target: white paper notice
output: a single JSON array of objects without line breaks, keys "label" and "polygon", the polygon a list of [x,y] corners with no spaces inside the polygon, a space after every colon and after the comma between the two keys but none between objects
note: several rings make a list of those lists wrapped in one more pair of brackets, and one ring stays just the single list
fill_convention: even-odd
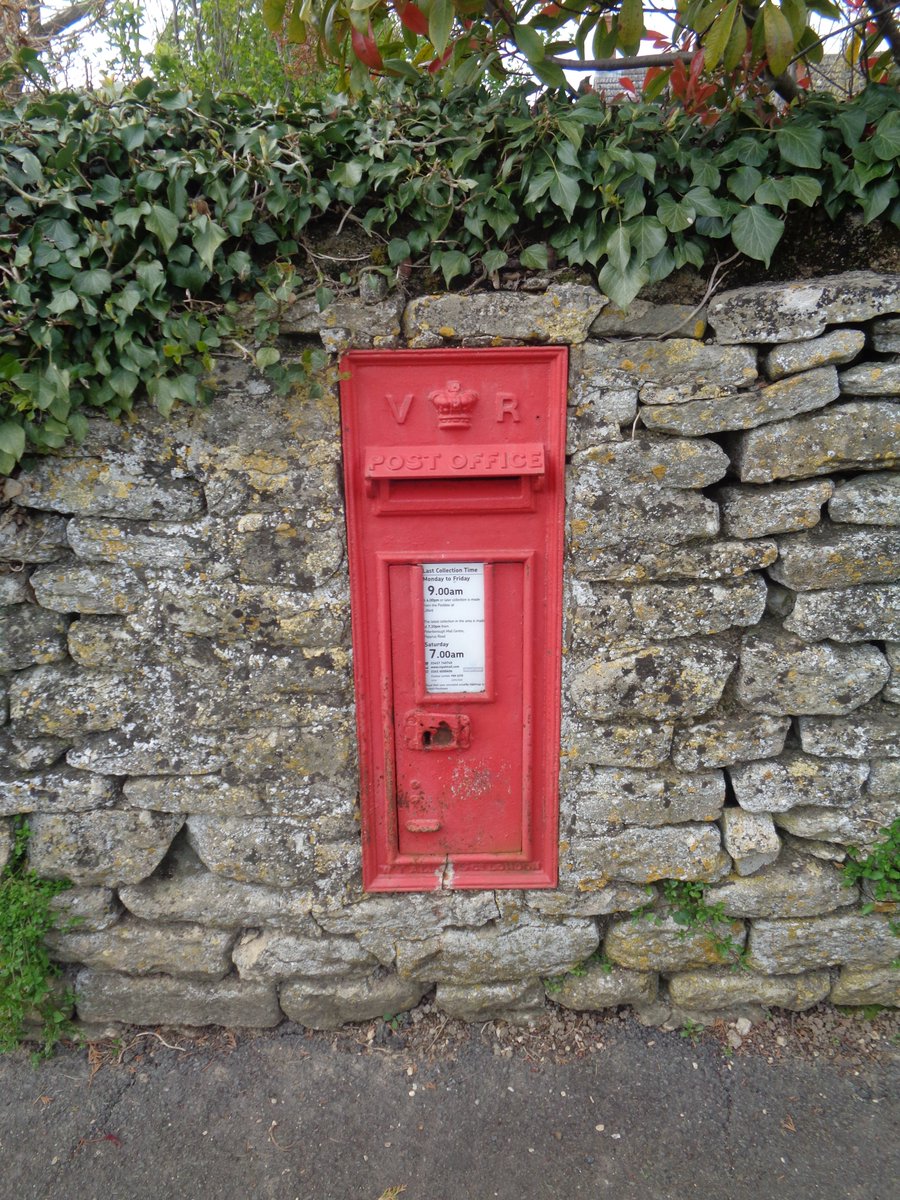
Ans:
[{"label": "white paper notice", "polygon": [[426,668],[426,690],[430,693],[472,693],[485,691],[485,596],[483,563],[438,563],[423,565],[424,629]]}]

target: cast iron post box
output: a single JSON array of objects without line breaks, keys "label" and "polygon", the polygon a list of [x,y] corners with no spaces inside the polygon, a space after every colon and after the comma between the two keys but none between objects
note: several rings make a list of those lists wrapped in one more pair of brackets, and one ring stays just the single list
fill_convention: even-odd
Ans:
[{"label": "cast iron post box", "polygon": [[370,891],[555,887],[557,876],[558,773],[563,515],[567,350],[552,348],[351,352],[343,359],[342,417],[361,788],[364,884]]}]

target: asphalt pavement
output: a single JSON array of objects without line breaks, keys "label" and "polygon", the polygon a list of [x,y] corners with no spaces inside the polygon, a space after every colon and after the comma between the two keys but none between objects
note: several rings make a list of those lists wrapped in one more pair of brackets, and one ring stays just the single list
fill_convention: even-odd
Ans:
[{"label": "asphalt pavement", "polygon": [[417,1048],[365,1044],[365,1037],[334,1039],[287,1025],[267,1034],[192,1040],[147,1032],[93,1049],[67,1049],[35,1069],[22,1051],[0,1059],[0,1196],[5,1200],[230,1200],[251,1196],[274,1200],[562,1200],[572,1197],[733,1200],[893,1200],[898,1194],[897,1064],[889,1059],[850,1067],[794,1058],[772,1064],[760,1055],[728,1057],[719,1043],[645,1030],[632,1021],[585,1057],[538,1055],[528,1047],[500,1057],[486,1027],[436,1055],[421,1038]]}]

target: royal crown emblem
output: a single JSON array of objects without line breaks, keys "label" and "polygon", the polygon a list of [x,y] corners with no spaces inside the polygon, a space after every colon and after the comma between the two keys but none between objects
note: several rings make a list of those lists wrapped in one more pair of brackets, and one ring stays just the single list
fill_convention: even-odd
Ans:
[{"label": "royal crown emblem", "polygon": [[443,389],[437,389],[429,393],[429,399],[438,410],[438,424],[440,429],[466,429],[470,427],[472,410],[479,399],[477,393],[471,390],[463,390],[459,381],[453,380],[447,382]]}]

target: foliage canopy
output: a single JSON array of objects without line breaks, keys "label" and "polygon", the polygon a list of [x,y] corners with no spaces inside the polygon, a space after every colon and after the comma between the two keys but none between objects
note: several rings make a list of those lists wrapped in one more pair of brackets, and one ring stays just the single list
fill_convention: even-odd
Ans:
[{"label": "foliage canopy", "polygon": [[[483,91],[384,86],[357,103],[309,104],[289,113],[234,98],[199,98],[144,82],[125,95],[61,94],[23,100],[0,114],[0,470],[7,474],[26,453],[49,451],[83,435],[90,410],[118,416],[145,395],[162,411],[202,398],[212,355],[223,348],[244,353],[285,388],[303,368],[283,358],[275,342],[282,308],[301,296],[323,307],[352,284],[360,263],[426,283],[492,280],[509,264],[535,269],[560,266],[590,270],[614,302],[625,307],[643,286],[687,264],[700,268],[736,251],[767,264],[783,233],[786,212],[817,205],[834,221],[853,214],[900,224],[900,94],[876,84],[847,104],[825,94],[779,116],[750,104],[727,109],[713,127],[696,122],[676,101],[605,105],[598,96],[547,95],[533,105],[527,86],[496,95]],[[363,239],[346,258],[322,241],[339,227]]]}]

